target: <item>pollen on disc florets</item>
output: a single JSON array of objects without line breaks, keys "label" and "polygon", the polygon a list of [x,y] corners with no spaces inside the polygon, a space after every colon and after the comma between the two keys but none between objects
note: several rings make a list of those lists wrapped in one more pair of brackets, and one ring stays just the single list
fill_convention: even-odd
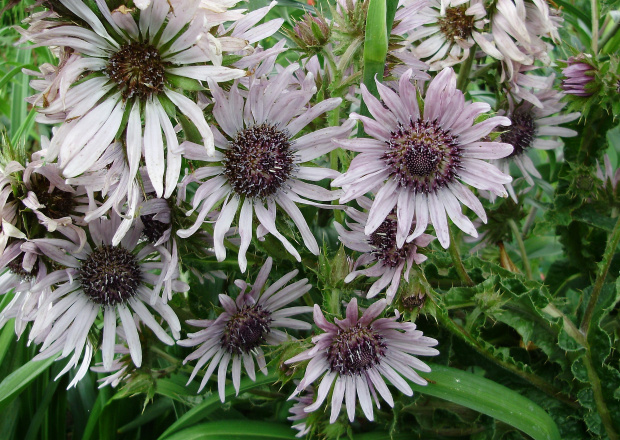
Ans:
[{"label": "pollen on disc florets", "polygon": [[458,141],[458,136],[451,134],[449,130],[443,130],[437,120],[430,121],[419,118],[415,121],[411,120],[407,126],[399,123],[397,130],[391,133],[391,138],[386,142],[387,146],[386,151],[382,157],[398,180],[401,186],[412,189],[417,193],[427,193],[437,190],[456,179],[461,157],[461,152]]},{"label": "pollen on disc florets", "polygon": [[377,332],[371,328],[359,325],[359,323],[354,326],[347,329],[339,329],[337,334],[333,341],[327,350],[327,359],[330,365],[331,370],[345,375],[351,375],[358,374],[380,363],[381,359],[385,356],[387,346],[383,341],[384,338]]},{"label": "pollen on disc florets", "polygon": [[50,193],[50,183],[44,178],[40,176],[34,175],[31,182],[31,189],[35,194],[40,204],[46,206],[39,209],[41,212],[51,218],[57,219],[70,216],[72,214],[76,204],[73,193],[65,191],[55,187]]},{"label": "pollen on disc florets", "polygon": [[265,336],[270,331],[271,313],[258,305],[246,306],[242,308],[228,320],[223,333],[221,343],[224,348],[231,354],[237,354],[248,353],[265,342]]},{"label": "pollen on disc florets", "polygon": [[397,219],[395,211],[392,211],[375,231],[368,236],[368,241],[372,249],[371,254],[380,262],[389,267],[395,267],[405,260],[412,247],[416,245],[412,243],[406,243],[400,248],[397,247],[396,239],[397,227]]},{"label": "pollen on disc florets", "polygon": [[522,111],[517,110],[510,118],[511,120],[511,124],[507,131],[501,134],[501,142],[508,143],[513,145],[514,150],[507,158],[517,156],[522,154],[531,146],[536,134],[536,128],[533,116],[531,112],[526,110]]},{"label": "pollen on disc florets", "polygon": [[464,40],[472,36],[475,18],[471,15],[466,15],[467,5],[461,5],[454,7],[450,7],[446,9],[445,16],[438,18],[437,23],[441,32],[443,33],[447,40],[455,41],[460,40]]},{"label": "pollen on disc florets", "polygon": [[274,195],[288,179],[295,168],[293,152],[291,150],[291,143],[286,132],[282,131],[267,123],[250,127],[238,133],[236,137],[230,142],[229,149],[225,151],[224,166],[224,173],[233,189],[240,196],[262,199]]},{"label": "pollen on disc florets", "polygon": [[93,302],[103,305],[114,305],[125,302],[135,295],[142,280],[142,273],[136,256],[126,249],[120,246],[114,246],[102,245],[91,252],[87,259],[83,261],[79,271],[79,277],[83,290]]},{"label": "pollen on disc florets", "polygon": [[157,48],[147,43],[132,42],[124,45],[111,57],[105,70],[108,76],[119,85],[124,100],[130,99],[137,96],[142,102],[152,95],[162,92],[165,84],[165,65]]}]

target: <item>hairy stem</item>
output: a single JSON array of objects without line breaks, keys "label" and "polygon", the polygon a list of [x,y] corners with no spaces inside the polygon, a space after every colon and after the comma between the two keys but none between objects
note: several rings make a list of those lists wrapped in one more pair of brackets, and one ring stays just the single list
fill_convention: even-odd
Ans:
[{"label": "hairy stem", "polygon": [[581,325],[581,331],[587,336],[593,313],[606,278],[612,261],[613,256],[620,240],[620,217],[619,217],[609,239],[602,259],[599,265],[600,271],[596,279]]},{"label": "hairy stem", "polygon": [[508,223],[513,233],[513,235],[519,247],[523,266],[528,280],[532,280],[532,274],[531,267],[520,231],[514,219],[509,219]]},{"label": "hairy stem", "polygon": [[459,249],[457,244],[451,227],[449,227],[450,242],[449,249],[448,249],[456,270],[463,283],[470,286],[474,286],[475,284],[468,274],[462,262]]},{"label": "hairy stem", "polygon": [[595,56],[598,54],[599,24],[599,19],[598,0],[591,0],[592,29],[592,34],[591,45],[592,51]]},{"label": "hairy stem", "polygon": [[458,89],[465,93],[467,86],[469,82],[469,77],[475,56],[477,45],[475,45],[470,48],[470,53],[468,57],[465,61],[461,66],[458,74],[457,83],[457,89]]}]

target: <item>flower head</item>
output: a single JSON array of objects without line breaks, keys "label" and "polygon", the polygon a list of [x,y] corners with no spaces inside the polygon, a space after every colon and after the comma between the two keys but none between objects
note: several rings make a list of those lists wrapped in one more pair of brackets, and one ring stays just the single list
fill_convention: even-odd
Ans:
[{"label": "flower head", "polygon": [[397,322],[398,314],[393,318],[377,318],[386,307],[386,301],[382,299],[372,304],[360,317],[358,309],[357,301],[354,297],[347,306],[345,320],[335,320],[335,325],[327,321],[318,305],[314,306],[314,318],[316,325],[326,332],[313,338],[314,347],[290,359],[285,363],[293,363],[309,360],[304,377],[297,387],[294,394],[298,394],[322,376],[315,402],[305,408],[306,413],[319,409],[332,389],[330,424],[335,422],[340,412],[343,400],[346,395],[346,408],[349,420],[354,421],[356,405],[355,398],[357,394],[363,412],[369,420],[373,421],[373,396],[378,406],[377,392],[390,406],[394,407],[394,401],[384,378],[388,380],[405,395],[410,396],[414,393],[403,377],[421,385],[427,385],[426,380],[419,376],[413,369],[425,372],[431,372],[429,367],[411,354],[430,356],[440,354],[437,350],[431,347],[439,343],[434,339],[426,337],[411,322]]},{"label": "flower head", "polygon": [[565,78],[561,81],[561,86],[565,93],[583,97],[591,96],[594,93],[590,90],[590,87],[595,80],[596,69],[582,57],[570,57],[566,62],[567,66],[561,71]]},{"label": "flower head", "polygon": [[311,287],[306,278],[286,286],[297,274],[297,270],[292,271],[263,290],[272,267],[272,259],[268,258],[258,275],[254,284],[250,285],[241,280],[234,282],[241,290],[235,301],[223,293],[218,296],[224,311],[214,320],[191,320],[187,323],[205,329],[189,335],[189,339],[178,341],[179,345],[191,347],[201,345],[198,349],[186,358],[184,362],[199,359],[191,375],[188,383],[192,381],[203,366],[210,362],[200,386],[199,391],[203,389],[214,371],[218,366],[218,388],[221,401],[225,401],[225,382],[228,365],[232,360],[232,379],[235,390],[239,392],[242,363],[251,379],[255,380],[255,359],[261,372],[267,374],[265,355],[261,347],[262,344],[277,345],[288,339],[287,334],[277,329],[277,327],[294,329],[309,330],[311,324],[288,317],[311,311],[309,306],[282,308],[304,295]]},{"label": "flower head", "polygon": [[256,234],[260,237],[268,233],[279,239],[287,250],[300,261],[299,251],[276,229],[276,206],[288,214],[299,230],[308,249],[318,256],[319,246],[296,203],[330,208],[313,200],[330,201],[336,199],[339,194],[305,182],[337,177],[339,173],[331,169],[304,166],[305,162],[313,160],[337,148],[332,139],[347,138],[354,124],[348,122],[339,127],[329,127],[297,137],[309,123],[324,113],[337,107],[341,102],[340,98],[327,99],[312,107],[306,106],[316,91],[312,75],[307,76],[300,89],[292,87],[292,76],[298,66],[294,64],[270,80],[254,79],[245,100],[235,84],[227,94],[214,83],[210,85],[215,101],[213,114],[222,131],[213,128],[217,150],[213,157],[207,156],[204,151],[188,142],[184,144],[187,158],[211,162],[208,166],[200,168],[182,182],[182,189],[192,182],[202,182],[193,197],[193,208],[199,211],[195,224],[191,228],[177,232],[182,237],[188,237],[197,231],[216,204],[223,200],[214,228],[214,247],[218,261],[222,261],[227,254],[222,240],[237,216],[241,243],[238,259],[241,270],[245,271],[247,264],[245,255],[253,234],[253,212],[260,224]]},{"label": "flower head", "polygon": [[[104,367],[109,370],[113,361],[117,321],[119,316],[134,364],[139,367],[143,359],[138,328],[134,320],[135,315],[163,342],[170,345],[174,344],[174,340],[160,325],[146,305],[147,304],[167,322],[175,338],[179,338],[180,324],[173,310],[159,299],[161,274],[168,272],[168,265],[160,250],[149,244],[139,243],[140,231],[135,229],[129,232],[119,245],[113,247],[111,240],[120,222],[118,216],[112,215],[110,219],[102,218],[89,223],[90,240],[80,249],[67,240],[49,239],[38,239],[32,241],[59,269],[48,274],[31,288],[34,293],[53,286],[53,294],[46,298],[40,308],[46,312],[37,315],[29,339],[43,343],[38,358],[45,358],[61,352],[61,358],[74,354],[61,374],[78,363],[84,352],[84,360],[79,372],[71,385],[75,384],[85,373],[91,360],[94,348],[87,337],[99,313],[103,314],[102,350]],[[185,291],[189,287],[176,279],[172,287],[176,291]]]},{"label": "flower head", "polygon": [[[361,275],[380,278],[373,283],[367,294],[368,299],[374,296],[387,287],[386,296],[389,303],[393,300],[399,286],[404,270],[404,277],[407,281],[413,263],[420,264],[428,258],[417,252],[418,246],[425,247],[435,238],[430,235],[424,234],[398,248],[397,237],[398,232],[396,211],[391,212],[377,229],[368,236],[363,232],[368,219],[368,214],[349,207],[347,213],[353,221],[347,221],[348,230],[338,223],[334,223],[340,240],[346,247],[363,253],[356,261],[352,271],[345,279],[346,284]],[[361,198],[357,200],[363,208],[370,208],[371,202],[366,198]],[[365,269],[359,269],[360,266],[369,266]]]},{"label": "flower head", "polygon": [[[486,221],[486,215],[480,202],[463,183],[503,196],[507,194],[503,185],[513,179],[484,160],[504,157],[512,153],[512,146],[506,143],[482,141],[497,125],[510,125],[510,119],[496,116],[474,125],[474,119],[490,109],[489,104],[465,102],[463,93],[456,88],[456,76],[451,68],[446,68],[432,80],[427,89],[423,110],[418,107],[417,91],[410,81],[410,71],[401,76],[398,94],[377,81],[377,85],[383,104],[362,85],[363,97],[373,118],[352,114],[352,118],[362,120],[365,131],[373,138],[333,141],[344,148],[362,153],[353,159],[347,173],[331,182],[333,186],[342,186],[346,192],[340,201],[345,203],[369,192],[377,190],[364,231],[368,235],[377,230],[392,211],[397,210],[397,244],[400,248],[406,239],[412,241],[423,233],[429,223],[433,225],[440,243],[446,249],[450,243],[446,213],[459,228],[473,236],[477,234],[473,224],[461,211],[460,202]],[[410,233],[415,216],[415,230]]]},{"label": "flower head", "polygon": [[[45,157],[48,162],[57,159],[65,177],[75,177],[89,169],[111,145],[117,133],[124,132],[126,153],[132,179],[136,175],[144,149],[144,160],[157,194],[169,197],[176,186],[180,174],[182,152],[179,148],[173,125],[163,106],[171,103],[196,126],[202,137],[207,152],[213,153],[213,136],[202,113],[193,101],[174,90],[179,81],[225,81],[244,76],[245,71],[221,67],[222,51],[238,49],[234,38],[221,41],[212,36],[205,27],[204,12],[199,6],[198,0],[181,0],[173,6],[166,0],[154,0],[142,10],[135,11],[136,19],[125,7],[110,11],[105,1],[97,0],[97,15],[81,0],[58,0],[78,18],[77,23],[53,20],[54,26],[40,26],[34,21],[28,30],[22,30],[24,37],[39,46],[60,46],[71,50],[72,54],[55,74],[52,87],[38,86],[46,94],[40,102],[45,106],[39,109],[48,122],[64,122],[53,139]],[[56,91],[54,101],[49,101],[51,90]]]}]

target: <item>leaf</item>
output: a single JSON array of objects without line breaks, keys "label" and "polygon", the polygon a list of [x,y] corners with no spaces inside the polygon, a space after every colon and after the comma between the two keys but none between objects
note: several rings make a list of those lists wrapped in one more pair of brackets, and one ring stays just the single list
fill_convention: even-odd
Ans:
[{"label": "leaf", "polygon": [[[170,438],[170,435],[185,427],[195,423],[208,415],[215,410],[221,407],[220,397],[218,393],[214,393],[204,399],[204,401],[191,409],[170,426],[158,439]],[[239,393],[242,393],[250,389],[260,386],[275,383],[278,377],[277,374],[273,372],[266,376],[257,377],[256,382],[252,382],[249,378],[245,378],[241,383]],[[230,385],[226,387],[225,396],[229,399],[236,395],[234,387]],[[176,438],[188,438],[186,437],[175,437]]]},{"label": "leaf", "polygon": [[213,439],[219,440],[264,439],[274,440],[281,439],[295,439],[295,432],[290,426],[281,424],[244,420],[224,420],[220,421],[206,423],[189,428],[179,432],[167,438],[169,440],[190,440]]},{"label": "leaf", "polygon": [[423,373],[423,377],[429,381],[428,386],[422,386],[409,382],[413,389],[423,394],[435,396],[480,412],[510,425],[524,432],[536,440],[560,440],[560,434],[554,421],[542,408],[530,400],[504,386],[482,377],[456,369],[440,365],[428,364],[432,368],[432,373]]},{"label": "leaf", "polygon": [[4,409],[9,404],[36,378],[43,372],[47,370],[54,361],[56,356],[40,361],[30,361],[6,377],[0,384],[0,411]]}]

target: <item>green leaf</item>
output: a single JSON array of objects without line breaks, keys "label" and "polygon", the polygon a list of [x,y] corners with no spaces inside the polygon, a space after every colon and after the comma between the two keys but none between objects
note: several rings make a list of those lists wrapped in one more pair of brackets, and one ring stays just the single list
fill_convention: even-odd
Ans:
[{"label": "green leaf", "polygon": [[427,386],[421,386],[410,382],[413,389],[423,394],[435,396],[477,411],[508,424],[524,432],[536,440],[560,440],[560,434],[554,421],[542,408],[530,400],[504,386],[482,377],[449,367],[429,364],[432,369],[432,373],[425,373],[421,375],[430,382]]},{"label": "green leaf", "polygon": [[[26,120],[28,112],[27,109],[27,104],[25,100],[29,92],[29,77],[23,74],[12,83],[11,94],[11,113],[10,117],[11,125],[11,137],[14,143],[19,138],[18,131],[23,132],[23,126]],[[16,61],[20,65],[30,63],[32,56],[32,50],[25,49],[18,52]]]},{"label": "green leaf", "polygon": [[54,361],[56,356],[40,361],[30,361],[6,377],[0,384],[0,411],[4,409],[9,404],[36,378],[43,372],[47,370]]},{"label": "green leaf", "polygon": [[279,439],[295,439],[295,432],[290,426],[273,423],[244,420],[225,420],[206,423],[189,428],[168,437],[169,440],[190,440],[213,439],[221,440],[262,439],[276,440]]},{"label": "green leaf", "polygon": [[[182,416],[165,431],[159,438],[161,439],[170,438],[170,435],[185,427],[195,423],[202,419],[221,406],[220,398],[217,392],[205,398],[199,405],[194,407]],[[239,393],[242,393],[250,389],[260,386],[275,383],[278,378],[277,373],[271,373],[266,376],[257,377],[256,383],[247,378],[241,381]],[[235,389],[230,385],[226,388],[225,397],[229,399],[236,395]],[[189,438],[187,437],[179,437],[175,436],[174,438]],[[195,439],[200,437],[191,437]]]}]

